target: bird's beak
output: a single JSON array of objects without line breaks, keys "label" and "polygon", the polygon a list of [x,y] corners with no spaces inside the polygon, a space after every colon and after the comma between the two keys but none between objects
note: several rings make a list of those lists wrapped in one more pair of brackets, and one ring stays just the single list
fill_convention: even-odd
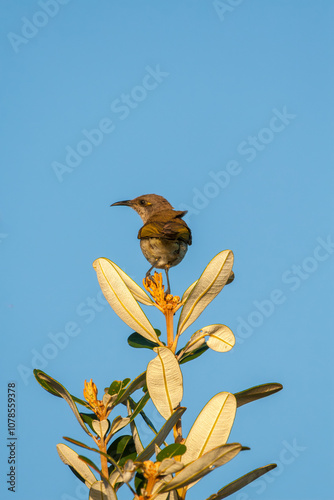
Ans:
[{"label": "bird's beak", "polygon": [[131,206],[131,200],[124,200],[126,201],[122,201],[116,202],[110,205],[111,206]]}]

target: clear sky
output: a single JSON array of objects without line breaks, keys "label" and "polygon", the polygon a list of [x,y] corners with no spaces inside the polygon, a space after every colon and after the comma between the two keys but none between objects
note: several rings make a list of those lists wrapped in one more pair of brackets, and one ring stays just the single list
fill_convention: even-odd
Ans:
[{"label": "clear sky", "polygon": [[[186,220],[193,231],[193,242],[184,261],[170,272],[173,293],[180,294],[197,278],[211,258],[224,248],[234,250],[236,281],[223,291],[184,335],[186,340],[196,329],[215,322],[229,325],[238,341],[230,353],[207,352],[198,360],[184,366],[184,428],[187,432],[199,411],[214,394],[223,391],[236,392],[264,382],[281,382],[285,389],[272,397],[241,407],[229,438],[251,448],[195,486],[188,497],[200,500],[252,469],[276,461],[278,469],[232,497],[238,500],[333,500],[333,316],[332,312],[334,247],[333,216],[333,1],[311,0],[140,1],[2,0],[1,5],[1,176],[0,219],[2,352],[1,375],[1,499],[13,498],[3,478],[7,471],[7,384],[15,381],[17,398],[17,500],[82,500],[88,496],[58,456],[55,447],[65,434],[80,440],[86,439],[66,403],[43,392],[31,375],[32,367],[41,367],[81,398],[84,380],[93,378],[101,392],[112,380],[135,376],[144,370],[153,352],[129,348],[126,340],[131,331],[109,307],[99,302],[99,288],[92,263],[97,257],[110,257],[140,284],[148,267],[136,237],[141,222],[137,214],[125,207],[108,208],[111,203],[151,192],[165,196],[176,208],[189,210]],[[163,318],[149,309],[147,313],[154,326],[163,328]],[[66,332],[67,346],[57,347],[55,341],[59,332]],[[150,406],[149,414],[159,427],[163,422]]]}]

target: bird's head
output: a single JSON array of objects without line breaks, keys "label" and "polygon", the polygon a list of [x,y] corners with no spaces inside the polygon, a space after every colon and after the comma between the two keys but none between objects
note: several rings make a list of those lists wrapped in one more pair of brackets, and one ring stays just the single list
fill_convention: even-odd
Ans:
[{"label": "bird's head", "polygon": [[109,206],[128,206],[134,209],[140,216],[144,224],[145,224],[150,217],[154,214],[161,211],[166,210],[170,210],[174,208],[171,205],[166,199],[161,196],[154,194],[146,194],[130,200],[121,201],[114,203]]}]

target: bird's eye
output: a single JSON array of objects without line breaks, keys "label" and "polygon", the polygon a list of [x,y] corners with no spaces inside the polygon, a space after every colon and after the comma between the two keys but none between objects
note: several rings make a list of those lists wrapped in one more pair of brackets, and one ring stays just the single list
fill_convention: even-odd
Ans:
[{"label": "bird's eye", "polygon": [[140,200],[140,205],[145,206],[143,205],[147,205],[146,204],[145,200]]}]

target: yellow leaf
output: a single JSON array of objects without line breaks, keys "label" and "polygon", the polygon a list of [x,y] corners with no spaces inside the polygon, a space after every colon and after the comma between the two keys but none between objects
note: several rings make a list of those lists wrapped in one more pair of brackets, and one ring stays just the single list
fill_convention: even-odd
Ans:
[{"label": "yellow leaf", "polygon": [[144,337],[151,341],[161,344],[152,326],[128,287],[112,263],[108,259],[100,258],[94,261],[93,266],[96,271],[99,283],[104,296],[115,312],[128,326]]},{"label": "yellow leaf", "polygon": [[182,463],[188,463],[198,458],[215,447],[223,445],[227,442],[234,420],[236,411],[236,400],[233,394],[226,392],[221,392],[214,396],[204,407],[195,421],[186,439],[185,444],[187,449],[182,458]]},{"label": "yellow leaf", "polygon": [[198,317],[212,300],[216,297],[228,281],[233,265],[233,252],[229,250],[225,250],[216,255],[209,263],[203,272],[196,284],[191,290],[185,302],[180,315],[178,326],[178,335],[182,334]]},{"label": "yellow leaf", "polygon": [[65,444],[60,443],[56,447],[59,455],[62,461],[67,465],[71,467],[84,479],[86,486],[90,487],[94,483],[97,481],[89,466],[80,459],[78,454]]},{"label": "yellow leaf", "polygon": [[161,415],[167,420],[172,414],[174,410],[179,404],[182,399],[183,393],[183,380],[181,371],[178,363],[173,353],[166,347],[160,347],[153,349],[157,354],[156,358],[149,362],[147,368],[146,377],[148,390],[152,401]]}]

